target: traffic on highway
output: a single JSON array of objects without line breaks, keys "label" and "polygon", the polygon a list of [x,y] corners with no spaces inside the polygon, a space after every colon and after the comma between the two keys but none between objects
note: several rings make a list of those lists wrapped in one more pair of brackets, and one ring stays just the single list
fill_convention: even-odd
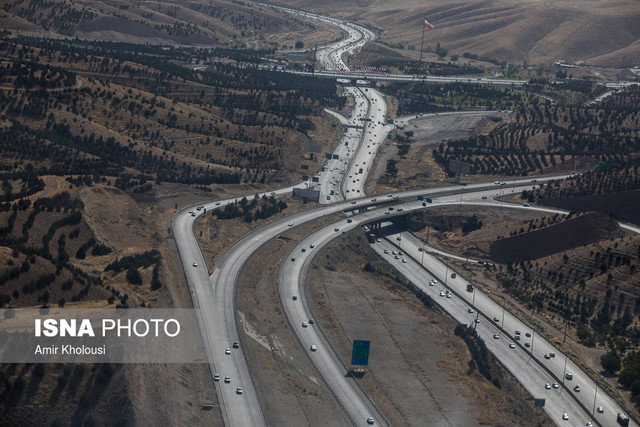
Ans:
[{"label": "traffic on highway", "polygon": [[[427,188],[386,195],[366,195],[365,183],[377,154],[393,126],[387,123],[387,105],[384,95],[374,88],[345,84],[345,95],[352,97],[354,109],[348,119],[332,112],[343,124],[345,131],[335,150],[312,180],[293,186],[259,194],[269,196],[290,194],[294,187],[317,188],[322,206],[293,214],[260,227],[229,247],[210,270],[192,230],[200,215],[234,202],[236,198],[204,203],[196,209],[185,209],[174,216],[172,228],[194,305],[201,308],[200,325],[225,422],[230,425],[267,425],[240,339],[235,307],[235,287],[241,270],[251,255],[262,245],[292,227],[313,222],[328,215],[345,212],[345,218],[320,228],[301,240],[283,262],[279,274],[279,295],[286,316],[301,345],[343,409],[355,425],[387,425],[384,415],[364,390],[346,374],[347,369],[317,324],[306,300],[305,275],[313,258],[323,246],[344,233],[377,221],[392,229],[390,219],[419,209],[448,204],[476,204],[552,212],[556,210],[503,203],[493,197],[506,191],[519,192],[534,185],[530,179],[513,180],[504,186],[491,182],[471,184],[465,187],[454,185],[432,189]],[[588,422],[600,425],[615,425],[620,406],[584,372],[543,337],[494,299],[476,289],[468,293],[468,282],[460,272],[455,272],[433,254],[425,252],[423,243],[408,234],[391,231],[386,238],[371,244],[372,248],[459,322],[472,326],[485,341],[488,348],[536,399],[546,399],[544,409],[552,420],[559,425],[584,425]],[[341,61],[345,52],[352,52],[374,38],[373,32],[357,25],[311,13],[273,6],[285,13],[338,26],[347,35],[342,41],[317,49],[317,60],[328,73],[348,72],[349,68]],[[425,207],[417,196],[433,196],[433,203]],[[537,178],[536,185],[566,176]],[[387,209],[391,200],[394,211]]]}]

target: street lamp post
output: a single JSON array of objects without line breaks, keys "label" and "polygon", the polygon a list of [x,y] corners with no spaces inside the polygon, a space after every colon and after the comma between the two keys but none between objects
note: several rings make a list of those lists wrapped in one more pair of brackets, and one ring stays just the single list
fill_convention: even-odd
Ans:
[{"label": "street lamp post", "polygon": [[445,280],[444,284],[446,288],[447,285],[448,273],[448,257],[446,261],[446,267]]},{"label": "street lamp post", "polygon": [[534,347],[535,331],[532,331],[532,335],[531,350],[531,355],[533,355]]},{"label": "street lamp post", "polygon": [[596,381],[595,386],[596,386],[595,389],[594,399],[592,411],[592,421],[595,415],[596,403],[597,396],[598,386],[597,382]]}]

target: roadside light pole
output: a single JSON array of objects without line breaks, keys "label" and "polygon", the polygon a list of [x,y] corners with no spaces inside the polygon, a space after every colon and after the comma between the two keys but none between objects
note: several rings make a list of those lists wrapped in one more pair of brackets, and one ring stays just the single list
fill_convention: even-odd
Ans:
[{"label": "roadside light pole", "polygon": [[[503,294],[503,305],[502,320],[501,325],[504,330],[504,326],[505,308],[505,297]],[[533,351],[533,347],[532,345],[532,349]]]},{"label": "roadside light pole", "polygon": [[426,243],[424,244],[428,245],[429,237],[430,230],[430,226],[428,226],[427,233]]},{"label": "roadside light pole", "polygon": [[595,415],[596,403],[597,396],[598,386],[597,382],[596,381],[595,386],[596,386],[595,389],[594,399],[592,411],[591,417],[592,421]]},{"label": "roadside light pole", "polygon": [[531,355],[533,355],[534,347],[535,331],[532,331],[532,335],[531,350]]},{"label": "roadside light pole", "polygon": [[424,266],[424,257],[425,245],[423,242],[422,249],[422,254],[421,265]]},{"label": "roadside light pole", "polygon": [[445,287],[447,286],[448,272],[448,257],[446,260],[446,265],[445,282]]},{"label": "roadside light pole", "polygon": [[563,379],[562,377],[563,384],[564,386],[566,375],[566,368],[568,359],[568,355],[565,354],[565,361],[563,373]]}]

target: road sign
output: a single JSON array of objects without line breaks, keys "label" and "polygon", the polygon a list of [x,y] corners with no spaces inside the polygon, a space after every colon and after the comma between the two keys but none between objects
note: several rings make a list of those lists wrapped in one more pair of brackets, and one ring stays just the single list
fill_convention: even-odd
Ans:
[{"label": "road sign", "polygon": [[419,201],[423,201],[424,199],[424,197],[422,196],[418,196],[417,199]]},{"label": "road sign", "polygon": [[387,124],[394,124],[394,120],[392,119],[388,119],[387,122]]},{"label": "road sign", "polygon": [[430,198],[426,198],[426,202],[428,203],[432,203],[432,199]]},{"label": "road sign", "polygon": [[354,340],[353,345],[351,365],[368,365],[369,354],[370,346],[370,341],[366,340]]}]

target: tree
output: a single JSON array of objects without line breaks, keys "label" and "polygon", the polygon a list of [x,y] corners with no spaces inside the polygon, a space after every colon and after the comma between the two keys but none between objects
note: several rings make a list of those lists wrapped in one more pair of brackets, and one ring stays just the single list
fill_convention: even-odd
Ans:
[{"label": "tree", "polygon": [[436,50],[436,54],[441,58],[447,57],[448,51],[446,48],[440,47]]},{"label": "tree", "polygon": [[304,45],[302,41],[297,41],[295,44],[295,49],[303,49]]},{"label": "tree", "polygon": [[615,353],[610,351],[605,354],[601,356],[600,361],[601,365],[605,371],[611,374],[621,369],[621,358]]},{"label": "tree", "polygon": [[126,276],[126,278],[129,283],[136,285],[141,285],[142,283],[142,279],[140,274],[137,268],[133,267],[132,267],[127,271]]}]

